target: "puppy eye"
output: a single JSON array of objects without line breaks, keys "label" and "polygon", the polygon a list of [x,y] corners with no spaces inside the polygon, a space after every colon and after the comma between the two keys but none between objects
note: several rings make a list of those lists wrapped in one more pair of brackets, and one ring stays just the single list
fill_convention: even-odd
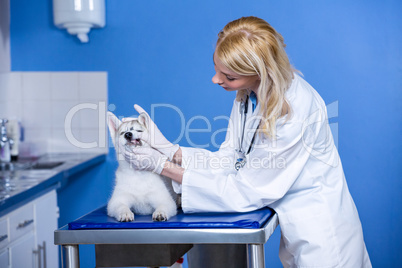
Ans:
[{"label": "puppy eye", "polygon": [[143,132],[143,130],[135,130],[138,132]]},{"label": "puppy eye", "polygon": [[126,134],[125,133],[125,132],[121,132],[120,135]]}]

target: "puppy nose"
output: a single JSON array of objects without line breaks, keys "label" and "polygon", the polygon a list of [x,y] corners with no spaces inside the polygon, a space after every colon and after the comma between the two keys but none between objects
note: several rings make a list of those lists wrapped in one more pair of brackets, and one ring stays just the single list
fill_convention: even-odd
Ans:
[{"label": "puppy nose", "polygon": [[133,134],[130,132],[126,132],[124,136],[126,140],[131,141]]}]

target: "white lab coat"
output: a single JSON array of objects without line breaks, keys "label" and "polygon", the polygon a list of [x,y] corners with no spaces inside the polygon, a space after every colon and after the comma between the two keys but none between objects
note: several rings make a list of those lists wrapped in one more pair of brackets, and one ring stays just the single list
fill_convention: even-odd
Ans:
[{"label": "white lab coat", "polygon": [[[238,155],[235,150],[238,146],[240,127],[239,101],[234,102],[225,141],[217,153],[201,149],[182,147],[182,165],[186,168],[181,186],[175,185],[175,190],[182,193],[182,208],[185,213],[200,212],[245,212],[268,206],[277,212],[281,229],[280,258],[284,267],[340,267],[344,268],[371,267],[369,257],[364,243],[362,229],[357,210],[348,189],[339,156],[329,127],[325,104],[320,96],[305,80],[296,74],[286,95],[292,110],[292,117],[282,118],[277,122],[277,140],[273,141],[267,136],[256,134],[253,150],[246,157],[247,165],[238,171],[233,168]],[[249,101],[249,117],[246,124],[246,135],[242,151],[247,151],[253,135],[253,131],[259,124],[258,116],[260,105],[252,114],[251,101]]]}]

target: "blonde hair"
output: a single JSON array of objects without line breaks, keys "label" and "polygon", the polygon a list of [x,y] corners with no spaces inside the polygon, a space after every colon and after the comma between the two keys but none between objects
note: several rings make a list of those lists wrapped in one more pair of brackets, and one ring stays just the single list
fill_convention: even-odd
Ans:
[{"label": "blonde hair", "polygon": [[[276,120],[281,117],[286,115],[290,116],[291,108],[285,97],[286,90],[290,87],[295,69],[291,65],[287,56],[283,37],[269,24],[265,20],[255,17],[243,17],[227,24],[219,33],[216,47],[215,54],[228,69],[240,75],[249,76],[258,75],[260,79],[260,83],[257,94],[261,109],[260,111],[262,118],[260,125],[260,129],[271,138],[276,138]],[[236,100],[240,101],[244,101],[249,93],[247,89],[242,89],[237,92]]]}]

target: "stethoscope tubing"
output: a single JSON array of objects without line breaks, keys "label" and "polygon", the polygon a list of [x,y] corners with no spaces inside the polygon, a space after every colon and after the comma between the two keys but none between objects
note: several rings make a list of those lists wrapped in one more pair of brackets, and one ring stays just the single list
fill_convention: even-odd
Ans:
[{"label": "stethoscope tubing", "polygon": [[241,103],[241,115],[240,122],[239,126],[242,126],[240,139],[238,152],[240,153],[244,153],[242,147],[244,139],[245,126],[247,117],[248,107],[248,102],[249,98],[247,95],[246,101]]},{"label": "stethoscope tubing", "polygon": [[252,149],[254,144],[255,138],[259,124],[256,128],[253,136],[249,146],[247,150],[247,152],[243,152],[243,146],[245,130],[246,123],[247,119],[248,107],[249,96],[247,96],[246,101],[241,103],[240,108],[240,114],[241,114],[240,118],[239,127],[241,127],[241,135],[238,140],[239,142],[239,146],[237,150],[235,150],[241,154],[240,160],[241,159],[250,153]]}]

